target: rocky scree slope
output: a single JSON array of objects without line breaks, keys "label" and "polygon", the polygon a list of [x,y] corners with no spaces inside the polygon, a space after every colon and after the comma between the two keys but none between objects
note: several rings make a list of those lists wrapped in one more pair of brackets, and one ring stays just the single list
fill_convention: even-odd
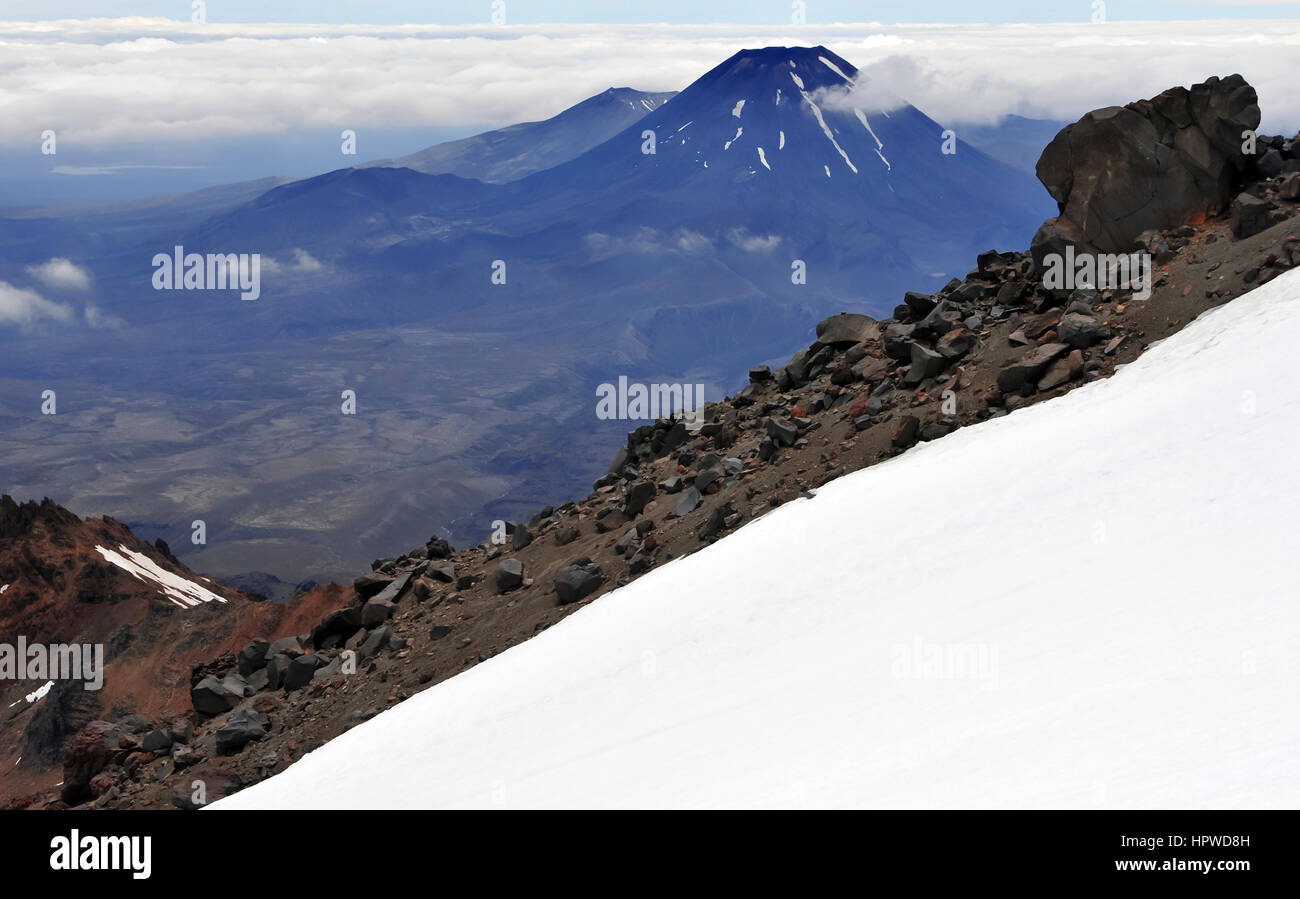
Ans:
[{"label": "rocky scree slope", "polygon": [[[75,756],[109,727],[120,733],[112,752],[136,750],[151,732],[167,730],[190,710],[190,672],[216,650],[241,647],[257,634],[293,633],[344,599],[338,586],[321,589],[288,605],[270,604],[200,576],[178,560],[164,541],[147,544],[114,518],[82,519],[51,501],[18,503],[4,495],[0,500],[0,641],[16,650],[20,638],[28,645],[91,644],[103,647],[102,689],[86,690],[82,680],[0,679],[0,803],[24,808],[39,796],[44,804],[92,798],[101,785],[89,782],[99,769],[82,774]],[[108,747],[102,741],[89,751],[109,757]]]},{"label": "rocky scree slope", "polygon": [[[350,587],[350,599],[294,638],[255,640],[193,672],[193,733],[185,750],[184,770],[164,757],[150,769],[113,767],[112,786],[91,803],[108,807],[191,807],[190,782],[202,778],[210,801],[277,773],[319,745],[393,705],[534,635],[638,575],[716,541],[769,511],[848,472],[890,459],[915,444],[1065,393],[1111,373],[1203,313],[1300,264],[1300,141],[1261,136],[1257,156],[1229,166],[1230,189],[1188,205],[1187,221],[1130,232],[1118,246],[1151,253],[1155,264],[1153,293],[1145,302],[1120,289],[1047,290],[1029,252],[983,252],[972,272],[932,294],[907,293],[891,318],[881,321],[849,312],[819,322],[815,341],[776,371],[759,365],[738,394],[706,408],[705,425],[694,433],[679,421],[663,420],[637,428],[588,497],[541,510],[527,522],[507,522],[505,539],[458,551],[439,538],[400,556],[379,560]],[[1045,186],[1055,195],[1104,175],[1108,157],[1085,142],[1059,179],[1040,165]],[[1217,110],[1230,95],[1237,118],[1258,121],[1258,109],[1241,111],[1242,85],[1235,76],[1180,90],[1186,98],[1210,91],[1207,108]],[[1122,216],[1085,204],[1083,216],[1118,234]],[[941,530],[941,511],[917,509],[934,517]],[[1187,172],[1172,179],[1201,183]]]}]

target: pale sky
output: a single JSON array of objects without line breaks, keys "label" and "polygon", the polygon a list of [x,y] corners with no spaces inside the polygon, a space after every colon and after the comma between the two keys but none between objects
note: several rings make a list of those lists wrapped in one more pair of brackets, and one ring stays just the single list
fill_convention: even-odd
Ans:
[{"label": "pale sky", "polygon": [[[507,23],[636,23],[641,22],[692,23],[789,24],[795,0],[656,0],[652,3],[612,2],[605,0],[499,0],[501,7],[488,0],[205,0],[209,22],[272,22],[476,24],[489,21],[495,9],[503,9]],[[1092,0],[903,0],[804,0],[802,5],[807,23],[823,23],[874,21],[891,24],[910,22],[1058,22],[1088,20],[1092,18]],[[1216,18],[1300,18],[1300,2],[1277,0],[1106,0],[1107,17],[1116,21]],[[0,0],[0,19],[37,19],[143,16],[190,19],[191,0]]]}]

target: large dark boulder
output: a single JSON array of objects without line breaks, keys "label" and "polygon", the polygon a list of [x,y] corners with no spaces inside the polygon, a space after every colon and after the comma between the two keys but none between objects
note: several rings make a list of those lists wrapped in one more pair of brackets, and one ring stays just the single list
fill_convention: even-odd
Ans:
[{"label": "large dark boulder", "polygon": [[218,752],[231,753],[243,748],[247,743],[264,738],[271,723],[266,715],[251,708],[244,707],[231,714],[225,723],[215,732],[215,741]]},{"label": "large dark boulder", "polygon": [[1270,224],[1269,217],[1273,206],[1267,201],[1244,192],[1235,197],[1231,207],[1230,226],[1235,239],[1243,239],[1252,236],[1266,229]]},{"label": "large dark boulder", "polygon": [[355,592],[363,599],[368,599],[376,595],[392,583],[393,579],[391,576],[372,573],[355,579],[353,584]]},{"label": "large dark boulder", "polygon": [[524,579],[524,569],[522,564],[518,559],[508,558],[501,561],[496,568],[495,577],[498,592],[503,593],[521,586]]},{"label": "large dark boulder", "polygon": [[292,659],[289,663],[281,685],[283,689],[289,692],[299,689],[311,682],[317,668],[322,667],[327,663],[325,658],[315,653],[311,653]]},{"label": "large dark boulder", "polygon": [[240,651],[237,662],[239,674],[246,678],[265,666],[267,656],[271,645],[269,641],[260,637],[254,639]]},{"label": "large dark boulder", "polygon": [[642,513],[647,505],[656,495],[656,488],[653,482],[641,478],[629,484],[625,498],[624,511],[630,518],[634,518]]},{"label": "large dark boulder", "polygon": [[563,605],[577,601],[591,594],[600,586],[604,579],[601,567],[585,557],[561,570],[555,580],[555,588],[559,602]]},{"label": "large dark boulder", "polygon": [[191,699],[194,709],[206,715],[217,715],[229,710],[239,704],[249,692],[246,682],[238,675],[229,675],[219,679],[213,676],[204,677],[191,688]]},{"label": "large dark boulder", "polygon": [[878,339],[880,335],[880,326],[876,320],[868,316],[855,313],[841,313],[823,320],[816,326],[816,334],[819,342],[828,346],[847,349],[855,344]]},{"label": "large dark boulder", "polygon": [[1004,368],[997,376],[997,386],[1002,393],[1009,394],[1019,391],[1028,383],[1035,382],[1042,376],[1052,362],[1069,351],[1070,347],[1064,343],[1049,343],[1034,348],[1024,355]]},{"label": "large dark boulder", "polygon": [[[315,649],[325,648],[327,642],[340,644],[362,627],[362,615],[360,607],[347,607],[327,614],[311,632],[310,642]],[[376,596],[383,596],[390,593],[397,582],[395,581]]]},{"label": "large dark boulder", "polygon": [[1233,199],[1250,160],[1242,151],[1244,130],[1255,131],[1261,120],[1255,89],[1236,73],[1225,78],[1213,77],[1190,88],[1174,87],[1149,100],[1095,110],[1063,129],[1042,153],[1035,172],[1057,203],[1061,215],[1044,223],[1030,246],[1035,264],[1041,271],[1045,256],[1073,242],[1078,252],[1118,253],[1134,251],[1136,237],[1145,230],[1171,228],[1221,213]]}]

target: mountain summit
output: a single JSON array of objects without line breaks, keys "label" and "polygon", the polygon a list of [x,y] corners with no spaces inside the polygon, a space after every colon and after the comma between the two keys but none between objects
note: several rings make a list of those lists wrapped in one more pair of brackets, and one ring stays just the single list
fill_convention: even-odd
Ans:
[{"label": "mountain summit", "polygon": [[[821,46],[814,48],[777,47],[741,51],[700,78],[677,97],[671,106],[646,118],[641,125],[656,132],[657,152],[646,160],[652,168],[683,166],[744,177],[793,172],[822,179],[892,175],[893,167],[876,127],[901,139],[896,149],[915,156],[920,148],[909,144],[908,138],[925,139],[938,154],[940,128],[911,107],[903,107],[904,122],[893,122],[890,113],[843,106],[856,83],[857,68],[831,51]],[[925,133],[904,134],[899,127],[904,124],[925,127]]]}]

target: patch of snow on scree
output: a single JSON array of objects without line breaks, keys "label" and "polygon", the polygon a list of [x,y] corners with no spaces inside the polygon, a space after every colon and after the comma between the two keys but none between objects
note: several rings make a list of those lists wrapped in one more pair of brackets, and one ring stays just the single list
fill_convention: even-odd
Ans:
[{"label": "patch of snow on scree", "polygon": [[108,561],[142,581],[151,582],[158,587],[160,593],[182,608],[190,608],[203,603],[215,601],[223,604],[227,601],[221,596],[159,566],[149,557],[119,545],[119,552],[96,546],[95,550]]},{"label": "patch of snow on scree", "polygon": [[363,723],[274,777],[216,804],[217,808],[862,806],[869,807],[1293,807],[1300,803],[1300,724],[1292,712],[1300,703],[1299,605],[1294,592],[1294,501],[1300,494],[1300,398],[1292,384],[1294,334],[1300,332],[1300,271],[1293,271],[1194,322],[1106,380],[953,434],[832,482],[810,499],[789,503],[703,550],[644,575],[539,635]]}]

